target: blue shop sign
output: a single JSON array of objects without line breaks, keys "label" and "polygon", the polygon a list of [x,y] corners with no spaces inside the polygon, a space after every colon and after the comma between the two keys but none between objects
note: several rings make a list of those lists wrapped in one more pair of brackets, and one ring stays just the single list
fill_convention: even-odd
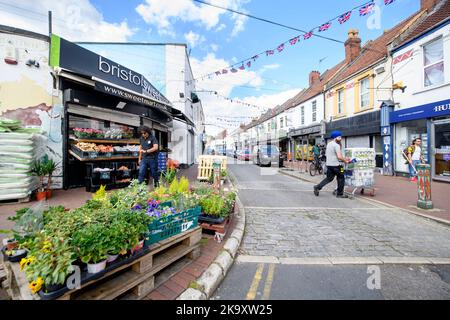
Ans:
[{"label": "blue shop sign", "polygon": [[450,114],[450,100],[441,101],[428,104],[411,108],[404,109],[392,112],[391,111],[390,118],[390,123],[395,123],[408,121],[420,119],[438,117]]}]

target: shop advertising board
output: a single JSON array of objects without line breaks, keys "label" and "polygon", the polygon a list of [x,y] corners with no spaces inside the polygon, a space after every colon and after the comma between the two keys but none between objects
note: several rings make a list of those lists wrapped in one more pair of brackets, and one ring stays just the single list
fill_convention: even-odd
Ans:
[{"label": "shop advertising board", "polygon": [[395,123],[428,118],[438,117],[450,114],[450,99],[424,105],[395,111],[390,114],[390,122]]}]

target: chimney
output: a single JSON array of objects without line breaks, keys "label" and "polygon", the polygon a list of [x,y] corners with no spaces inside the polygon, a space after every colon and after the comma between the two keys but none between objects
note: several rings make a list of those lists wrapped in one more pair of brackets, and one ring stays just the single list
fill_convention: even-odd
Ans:
[{"label": "chimney", "polygon": [[349,63],[355,60],[359,55],[361,51],[361,40],[359,37],[359,31],[355,29],[351,29],[348,33],[348,38],[345,44],[346,62]]},{"label": "chimney", "polygon": [[309,85],[311,86],[319,82],[320,80],[320,72],[318,71],[311,71],[309,78]]},{"label": "chimney", "polygon": [[437,3],[440,0],[421,0],[421,11],[428,10],[426,11],[431,11]]}]

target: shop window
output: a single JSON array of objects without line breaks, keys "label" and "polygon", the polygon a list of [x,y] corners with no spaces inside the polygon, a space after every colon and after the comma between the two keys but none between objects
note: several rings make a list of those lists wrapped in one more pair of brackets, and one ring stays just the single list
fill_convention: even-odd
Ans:
[{"label": "shop window", "polygon": [[338,114],[343,114],[344,110],[344,90],[342,89],[338,91]]},{"label": "shop window", "polygon": [[316,122],[317,120],[317,103],[318,102],[314,101],[312,103],[312,122]]},{"label": "shop window", "polygon": [[424,57],[424,85],[425,87],[437,85],[444,83],[444,59],[443,44],[443,40],[444,39],[440,38],[428,44],[423,47]]},{"label": "shop window", "polygon": [[370,107],[370,81],[368,77],[366,77],[360,81],[360,108],[362,109]]},{"label": "shop window", "polygon": [[304,125],[305,123],[305,108],[303,105],[301,108],[301,125]]},{"label": "shop window", "polygon": [[427,128],[427,122],[426,119],[411,121],[396,124],[395,133],[395,143],[394,141],[395,152],[394,156],[395,160],[395,171],[408,173],[408,166],[402,156],[402,152],[407,146],[411,145],[413,139],[418,138],[422,138],[422,149],[424,157],[428,162],[427,147],[428,149]]}]

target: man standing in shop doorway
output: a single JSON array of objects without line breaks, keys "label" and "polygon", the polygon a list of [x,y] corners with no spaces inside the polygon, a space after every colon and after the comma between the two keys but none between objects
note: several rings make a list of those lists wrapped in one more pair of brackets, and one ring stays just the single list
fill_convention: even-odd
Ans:
[{"label": "man standing in shop doorway", "polygon": [[152,134],[152,130],[146,126],[140,126],[139,131],[141,136],[140,139],[139,164],[139,175],[138,179],[140,183],[144,182],[145,178],[147,174],[147,170],[150,169],[153,180],[154,187],[157,187],[159,185],[158,164],[158,154],[159,146],[156,137]]},{"label": "man standing in shop doorway", "polygon": [[318,185],[314,186],[314,194],[319,197],[319,191],[326,185],[334,180],[334,177],[337,177],[337,198],[348,198],[348,196],[344,194],[345,180],[344,171],[344,167],[342,166],[342,162],[347,163],[351,161],[343,157],[341,147],[342,133],[338,131],[334,131],[331,135],[332,141],[327,144],[326,153],[326,157],[327,175],[325,179]]}]

